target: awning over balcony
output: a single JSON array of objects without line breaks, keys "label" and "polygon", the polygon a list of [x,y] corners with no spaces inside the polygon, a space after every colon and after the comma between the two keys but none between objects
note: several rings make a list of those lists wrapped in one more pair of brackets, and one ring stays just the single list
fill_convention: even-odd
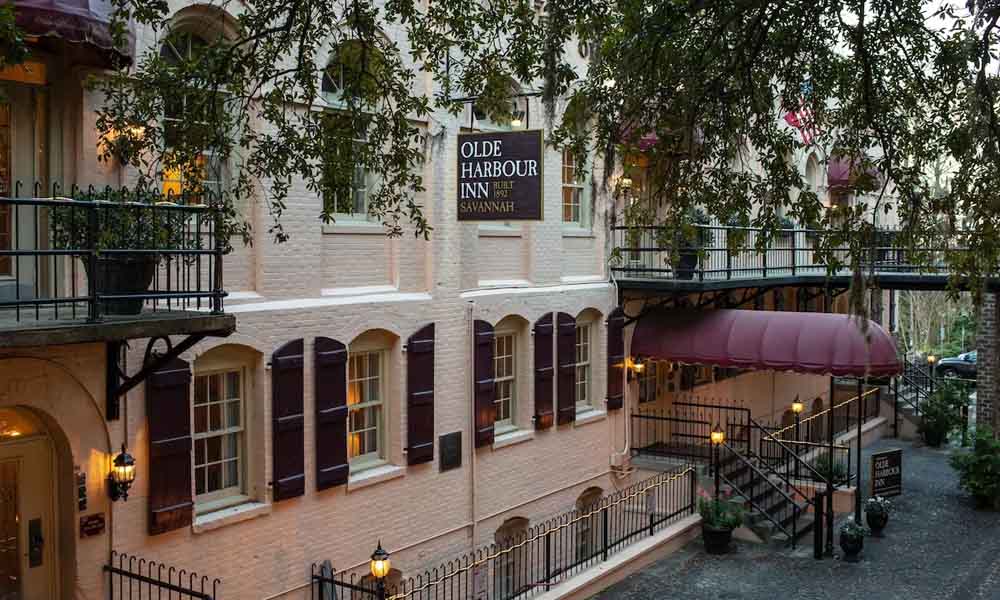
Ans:
[{"label": "awning over balcony", "polygon": [[638,321],[633,332],[630,355],[687,363],[758,370],[772,370],[857,377],[882,377],[900,373],[901,366],[892,337],[878,324],[869,320],[867,334],[860,329],[858,322],[848,315],[838,314],[740,310],[673,310],[650,313]]},{"label": "awning over balcony", "polygon": [[112,7],[109,0],[14,0],[17,24],[28,36],[37,37],[42,45],[61,42],[81,45],[91,52],[76,56],[80,61],[106,66],[110,65],[110,58],[116,55],[130,62],[134,52],[134,34],[130,29],[125,48],[116,48],[109,26]]},{"label": "awning over balcony", "polygon": [[[827,184],[829,188],[846,187],[853,186],[862,172],[861,164],[856,161],[844,158],[833,158],[829,161],[827,173]],[[867,174],[873,178],[876,182],[880,180],[879,172],[869,167]]]}]

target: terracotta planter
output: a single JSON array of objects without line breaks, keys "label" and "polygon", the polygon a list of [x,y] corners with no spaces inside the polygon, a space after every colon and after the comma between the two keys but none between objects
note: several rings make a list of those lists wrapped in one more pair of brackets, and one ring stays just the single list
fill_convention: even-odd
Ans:
[{"label": "terracotta planter", "polygon": [[707,554],[719,555],[726,554],[729,550],[733,530],[728,528],[717,528],[702,523],[702,534]]},{"label": "terracotta planter", "polygon": [[883,529],[885,528],[889,520],[889,514],[883,511],[884,512],[866,512],[866,521],[869,527],[872,531],[873,536],[881,538]]},{"label": "terracotta planter", "polygon": [[[89,284],[95,288],[102,295],[140,295],[148,290],[155,274],[157,261],[155,255],[137,254],[135,255],[104,255],[97,259],[97,274],[91,273],[88,261],[84,258],[84,265]],[[101,313],[111,315],[132,315],[141,313],[144,301],[140,299],[101,300]]]},{"label": "terracotta planter", "polygon": [[860,553],[863,550],[864,537],[848,535],[844,533],[840,533],[839,544],[844,553],[844,557],[845,562],[858,562]]}]

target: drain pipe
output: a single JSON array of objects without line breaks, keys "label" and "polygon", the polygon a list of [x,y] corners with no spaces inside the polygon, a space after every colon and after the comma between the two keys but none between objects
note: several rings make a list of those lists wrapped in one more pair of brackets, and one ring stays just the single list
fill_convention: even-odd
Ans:
[{"label": "drain pipe", "polygon": [[[475,422],[476,414],[473,408],[471,413],[472,433],[468,441],[470,449],[470,475],[471,479],[470,486],[470,518],[472,538],[472,548],[476,547],[478,543],[478,527],[477,516],[478,512],[477,501],[477,478],[476,471],[477,453],[475,443]],[[467,355],[473,357],[467,379],[470,402],[466,402],[466,406],[474,406],[475,392],[475,345],[474,332],[475,300],[469,300],[466,305],[467,323],[467,344],[469,344],[469,351]]]}]

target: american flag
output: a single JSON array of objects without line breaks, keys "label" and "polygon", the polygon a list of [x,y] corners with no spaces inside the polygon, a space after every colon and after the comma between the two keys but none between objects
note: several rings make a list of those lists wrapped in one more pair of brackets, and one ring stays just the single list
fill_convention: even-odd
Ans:
[{"label": "american flag", "polygon": [[813,114],[804,97],[797,108],[788,112],[783,117],[786,123],[800,132],[803,142],[806,146],[811,145],[818,134]]}]

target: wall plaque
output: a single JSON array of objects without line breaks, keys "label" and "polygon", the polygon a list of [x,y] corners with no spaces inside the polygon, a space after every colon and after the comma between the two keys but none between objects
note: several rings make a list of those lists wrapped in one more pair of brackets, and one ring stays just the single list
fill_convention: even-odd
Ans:
[{"label": "wall plaque", "polygon": [[444,471],[460,467],[462,463],[462,431],[455,432],[446,434],[439,436],[439,445],[440,457],[439,470]]},{"label": "wall plaque", "polygon": [[96,513],[80,517],[80,537],[83,538],[101,534],[105,531],[105,517],[104,513]]},{"label": "wall plaque", "polygon": [[872,454],[871,459],[871,496],[896,496],[902,493],[902,449],[894,449]]},{"label": "wall plaque", "polygon": [[458,221],[489,221],[541,220],[543,216],[543,134],[541,130],[473,133],[458,134]]}]

